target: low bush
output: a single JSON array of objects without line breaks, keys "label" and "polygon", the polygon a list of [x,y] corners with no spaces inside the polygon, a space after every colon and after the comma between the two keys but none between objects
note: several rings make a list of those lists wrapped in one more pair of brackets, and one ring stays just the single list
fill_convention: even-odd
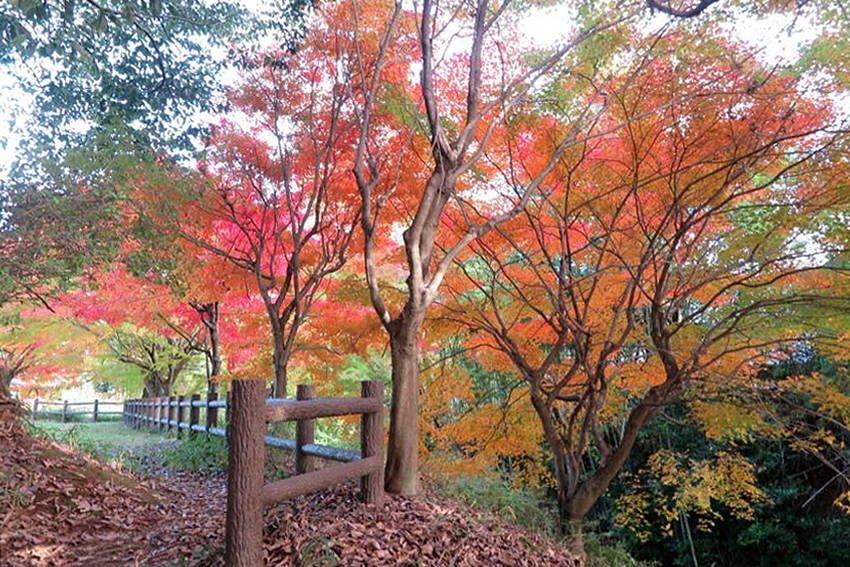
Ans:
[{"label": "low bush", "polygon": [[463,502],[477,509],[490,513],[529,530],[553,537],[559,537],[558,520],[557,511],[542,491],[525,488],[512,487],[510,483],[500,477],[475,476],[443,479],[435,480],[438,490],[448,498]]},{"label": "low bush", "polygon": [[186,440],[164,449],[163,454],[168,469],[189,472],[219,472],[227,470],[228,458],[227,444],[223,438],[209,435],[195,435]]}]

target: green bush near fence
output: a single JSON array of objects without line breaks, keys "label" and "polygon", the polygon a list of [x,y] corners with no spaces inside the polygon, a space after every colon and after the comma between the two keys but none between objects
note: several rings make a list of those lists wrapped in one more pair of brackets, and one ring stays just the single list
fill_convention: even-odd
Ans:
[{"label": "green bush near fence", "polygon": [[203,473],[226,471],[228,462],[227,446],[224,438],[202,434],[197,434],[184,441],[167,448],[163,452],[165,462],[169,469],[187,472],[205,472]]}]

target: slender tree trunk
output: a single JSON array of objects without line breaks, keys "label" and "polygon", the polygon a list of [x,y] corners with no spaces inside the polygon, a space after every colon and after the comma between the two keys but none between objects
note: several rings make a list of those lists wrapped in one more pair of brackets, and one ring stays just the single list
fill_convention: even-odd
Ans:
[{"label": "slender tree trunk", "polygon": [[419,482],[418,459],[419,440],[418,435],[418,399],[419,379],[417,333],[419,326],[418,318],[409,318],[403,317],[397,321],[390,333],[390,342],[392,361],[392,395],[391,399],[389,437],[385,478],[385,488],[387,492],[403,495],[417,495]]},{"label": "slender tree trunk", "polygon": [[275,336],[273,359],[274,367],[274,378],[273,393],[276,398],[285,398],[287,394],[287,358],[282,336]]},{"label": "slender tree trunk", "polygon": [[531,400],[540,420],[545,439],[553,458],[553,465],[556,481],[558,509],[560,524],[560,529],[563,535],[567,536],[570,548],[578,557],[584,557],[581,529],[583,518],[575,518],[570,515],[570,499],[575,489],[576,479],[571,476],[568,470],[568,456],[557,426],[552,418],[551,409],[537,391],[532,386]]},{"label": "slender tree trunk", "polygon": [[4,375],[0,374],[0,398],[10,399],[11,395],[10,388],[12,377],[8,377]]},{"label": "slender tree trunk", "polygon": [[208,326],[208,333],[210,341],[210,357],[211,367],[209,380],[207,394],[218,394],[218,381],[222,368],[222,362],[220,348],[219,309],[219,304],[215,302],[212,306]]}]

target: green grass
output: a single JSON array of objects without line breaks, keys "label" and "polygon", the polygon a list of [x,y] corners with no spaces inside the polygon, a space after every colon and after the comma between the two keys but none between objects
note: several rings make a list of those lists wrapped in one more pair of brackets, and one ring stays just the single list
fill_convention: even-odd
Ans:
[{"label": "green grass", "polygon": [[219,437],[203,435],[197,435],[167,448],[163,452],[168,469],[190,472],[201,472],[205,473],[226,471],[228,462],[228,454],[226,442],[223,438]]},{"label": "green grass", "polygon": [[28,423],[32,435],[44,437],[75,448],[99,460],[116,464],[136,471],[152,471],[165,466],[162,455],[164,448],[177,443],[163,435],[143,430],[138,430],[128,427],[121,422],[75,423],[62,423],[37,421]]},{"label": "green grass", "polygon": [[119,421],[110,422],[86,423],[65,423],[38,421],[30,424],[34,433],[41,436],[51,438],[59,442],[74,445],[78,444],[107,447],[120,451],[134,449],[138,447],[162,440],[163,436],[155,433],[130,428]]},{"label": "green grass", "polygon": [[[178,440],[171,436],[151,430],[129,428],[121,422],[91,423],[63,423],[38,421],[27,424],[31,433],[75,448],[101,461],[111,462],[139,472],[154,473],[166,469],[173,471],[218,474],[226,470],[228,461],[227,446],[224,438],[199,434],[186,439]],[[273,480],[288,477],[291,473],[294,455],[287,451],[267,448],[266,472],[268,479]]]},{"label": "green grass", "polygon": [[[487,476],[474,476],[470,477],[445,477],[432,479],[436,490],[449,499],[462,502],[474,508],[494,515],[510,523],[543,535],[553,541],[562,542],[563,538],[559,526],[559,517],[555,502],[542,491],[513,486],[503,478]],[[592,526],[587,526],[584,541],[588,567],[657,567],[653,563],[637,561],[631,557],[625,547],[609,534],[602,534],[595,531]]]},{"label": "green grass", "polygon": [[463,502],[475,508],[492,514],[523,528],[555,538],[559,538],[558,517],[557,511],[541,491],[512,487],[508,481],[498,477],[475,476],[465,477],[435,479],[437,490],[450,499]]}]

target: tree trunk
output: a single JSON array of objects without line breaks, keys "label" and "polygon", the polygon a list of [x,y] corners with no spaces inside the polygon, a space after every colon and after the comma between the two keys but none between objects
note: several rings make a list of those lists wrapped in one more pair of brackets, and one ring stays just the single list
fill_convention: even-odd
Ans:
[{"label": "tree trunk", "polygon": [[7,377],[4,372],[3,374],[0,374],[0,398],[11,399],[11,395],[10,388],[12,379],[12,375]]},{"label": "tree trunk", "polygon": [[211,369],[208,384],[207,394],[218,394],[218,380],[222,370],[222,364],[220,344],[219,313],[219,303],[216,302],[211,305],[208,326],[208,334],[210,341],[210,355]]},{"label": "tree trunk", "polygon": [[557,497],[560,525],[560,529],[563,535],[568,537],[570,548],[578,557],[584,557],[581,529],[583,517],[576,518],[571,516],[570,503],[570,498],[575,490],[577,480],[568,471],[568,456],[556,424],[552,418],[551,409],[546,403],[537,390],[532,387],[531,400],[540,420],[546,441],[553,458],[553,465],[557,486]]},{"label": "tree trunk", "polygon": [[285,398],[287,394],[287,369],[288,357],[286,351],[283,333],[278,329],[273,328],[273,358],[274,374],[273,395],[277,398]]},{"label": "tree trunk", "polygon": [[275,398],[286,398],[287,394],[287,364],[285,358],[282,356],[278,357],[276,354],[275,359],[275,378],[273,391]]},{"label": "tree trunk", "polygon": [[392,395],[391,399],[389,437],[385,478],[385,490],[390,493],[410,496],[417,494],[419,481],[418,474],[418,399],[419,379],[417,333],[419,325],[416,319],[401,318],[390,332],[390,341],[392,360]]}]

